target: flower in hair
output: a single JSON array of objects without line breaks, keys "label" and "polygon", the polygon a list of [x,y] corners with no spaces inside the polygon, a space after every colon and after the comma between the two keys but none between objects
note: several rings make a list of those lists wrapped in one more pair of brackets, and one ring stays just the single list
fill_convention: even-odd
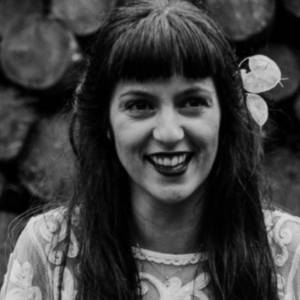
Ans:
[{"label": "flower in hair", "polygon": [[240,65],[241,69],[241,75],[244,89],[249,93],[246,93],[246,101],[247,107],[251,115],[260,128],[264,125],[268,118],[268,107],[265,101],[259,94],[270,90],[276,86],[280,82],[281,78],[281,72],[277,64],[272,60],[266,56],[262,55],[257,55],[248,57],[241,61]]}]

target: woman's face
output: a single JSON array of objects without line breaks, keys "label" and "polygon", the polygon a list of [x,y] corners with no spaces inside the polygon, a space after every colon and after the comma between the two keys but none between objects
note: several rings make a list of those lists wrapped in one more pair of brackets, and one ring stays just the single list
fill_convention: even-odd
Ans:
[{"label": "woman's face", "polygon": [[159,79],[143,82],[130,81],[120,82],[116,87],[111,101],[110,112],[110,121],[117,153],[120,161],[129,175],[132,194],[135,199],[147,199],[169,203],[177,203],[196,195],[197,199],[204,189],[204,183],[212,168],[218,148],[219,132],[221,114],[219,101],[214,83],[211,78],[192,80],[179,76],[175,76],[170,79]]}]

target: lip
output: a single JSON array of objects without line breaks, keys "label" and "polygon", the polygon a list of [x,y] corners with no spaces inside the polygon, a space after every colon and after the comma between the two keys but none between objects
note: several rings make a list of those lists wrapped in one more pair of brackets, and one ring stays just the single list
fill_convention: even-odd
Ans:
[{"label": "lip", "polygon": [[193,152],[160,152],[149,155],[146,156],[146,160],[154,167],[157,172],[165,176],[177,176],[181,175],[187,170],[189,163],[194,155]]}]

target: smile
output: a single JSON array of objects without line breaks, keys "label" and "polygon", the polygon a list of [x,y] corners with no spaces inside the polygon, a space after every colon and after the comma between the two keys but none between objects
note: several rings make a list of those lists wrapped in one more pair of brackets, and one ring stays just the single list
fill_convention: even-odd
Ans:
[{"label": "smile", "polygon": [[159,153],[148,156],[147,155],[147,160],[153,165],[158,172],[163,174],[164,175],[179,175],[183,173],[184,173],[187,168],[188,164],[192,157],[192,153],[184,152],[178,152],[176,153]]}]

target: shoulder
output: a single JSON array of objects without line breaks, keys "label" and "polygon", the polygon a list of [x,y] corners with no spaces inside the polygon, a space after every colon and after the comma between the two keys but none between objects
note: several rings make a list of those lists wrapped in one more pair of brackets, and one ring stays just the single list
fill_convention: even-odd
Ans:
[{"label": "shoulder", "polygon": [[[70,226],[67,226],[68,222],[66,210],[62,208],[58,208],[31,218],[22,232],[17,242],[9,261],[7,273],[5,277],[4,284],[0,295],[0,299],[40,299],[57,299],[57,293],[60,288],[60,272],[63,257],[66,257],[62,283],[62,299],[75,299],[77,291],[76,270],[78,262],[77,258],[78,252],[78,243],[73,230],[76,226],[76,215],[71,219]],[[65,240],[68,244],[68,252],[65,251]]]},{"label": "shoulder", "polygon": [[[70,222],[68,222],[67,210],[63,207],[59,207],[45,213],[32,218],[29,222],[28,226],[31,231],[40,243],[40,244],[44,245],[46,254],[48,254],[50,262],[54,263],[54,259],[56,261],[55,265],[60,263],[60,251],[68,235],[69,235],[70,241],[69,239],[70,245],[69,246],[68,257],[73,258],[77,255],[78,251],[78,242],[74,232],[78,226],[77,215],[79,210],[75,210],[75,212],[72,216]],[[69,224],[70,228],[67,228]]]},{"label": "shoulder", "polygon": [[290,255],[295,255],[299,252],[300,238],[300,218],[279,210],[264,210],[265,223],[270,245],[274,254],[275,262],[276,266],[283,266],[287,261]]},{"label": "shoulder", "polygon": [[40,214],[30,219],[20,237],[18,242],[29,247],[34,247],[42,259],[56,265],[61,264],[62,252],[64,243],[69,233],[70,240],[70,244],[68,253],[68,257],[73,258],[78,254],[78,243],[74,231],[78,224],[75,213],[71,219],[70,228],[68,228],[67,213],[66,208],[60,207],[41,214]]},{"label": "shoulder", "polygon": [[287,297],[287,299],[294,299],[291,295],[300,295],[300,291],[296,282],[300,281],[300,218],[280,210],[264,210],[265,222],[268,238],[272,253],[277,276],[278,290],[281,295]]}]

